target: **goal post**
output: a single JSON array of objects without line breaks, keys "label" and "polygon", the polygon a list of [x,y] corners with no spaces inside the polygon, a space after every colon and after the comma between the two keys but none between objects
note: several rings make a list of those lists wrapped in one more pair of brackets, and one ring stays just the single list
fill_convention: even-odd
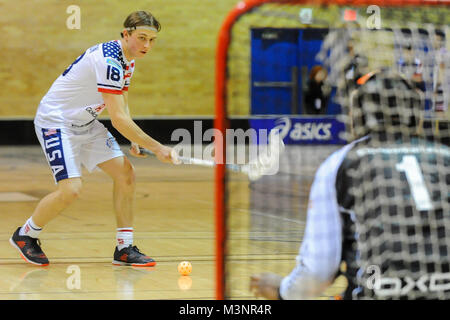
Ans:
[{"label": "goal post", "polygon": [[[355,25],[364,31],[352,41],[370,51],[364,64],[364,71],[370,71],[384,65],[401,70],[421,87],[426,101],[424,127],[428,134],[437,135],[448,144],[449,116],[447,87],[444,91],[443,98],[446,104],[442,110],[436,107],[436,70],[427,54],[432,45],[435,29],[443,34],[443,50],[449,50],[450,2],[437,0],[317,0],[242,0],[225,17],[217,38],[215,80],[215,174],[215,264],[216,300],[250,298],[246,291],[249,272],[260,272],[268,261],[272,264],[266,268],[286,273],[291,271],[300,244],[305,222],[305,212],[307,204],[308,192],[315,170],[322,160],[340,145],[351,140],[349,125],[344,114],[347,106],[337,99],[336,88],[329,88],[325,111],[320,116],[307,114],[307,81],[318,63],[316,58],[329,31]],[[264,179],[254,184],[240,176],[226,171],[227,149],[235,141],[227,141],[227,129],[231,128],[235,119],[248,120],[248,129],[260,130],[266,123],[282,131],[288,121],[292,128],[286,132],[287,158],[281,160],[283,175],[275,180]],[[428,47],[419,56],[405,63],[406,50],[415,50],[419,37]],[[314,147],[323,142],[327,134],[333,137],[327,146]],[[344,124],[342,131],[333,131],[325,128],[338,126],[339,121]],[[317,138],[304,147],[306,139],[315,134]],[[272,65],[264,69],[267,58]],[[442,69],[449,74],[450,65]],[[260,70],[264,80],[257,78]],[[305,151],[296,150],[300,144]],[[286,206],[280,201],[291,202]],[[309,119],[306,125],[303,118]],[[328,77],[334,76],[328,71]]]}]

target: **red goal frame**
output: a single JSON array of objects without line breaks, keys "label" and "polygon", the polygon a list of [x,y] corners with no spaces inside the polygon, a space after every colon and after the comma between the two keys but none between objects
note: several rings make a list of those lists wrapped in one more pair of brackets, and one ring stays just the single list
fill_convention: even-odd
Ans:
[{"label": "red goal frame", "polygon": [[215,86],[215,111],[214,128],[218,130],[215,139],[215,158],[217,165],[215,169],[215,232],[216,236],[215,245],[216,256],[215,277],[216,286],[215,295],[217,300],[223,300],[225,297],[225,253],[226,231],[226,211],[225,184],[226,172],[225,168],[226,158],[225,148],[226,144],[224,140],[226,130],[229,126],[229,120],[227,116],[227,101],[226,97],[227,87],[226,75],[228,54],[228,50],[231,40],[231,30],[236,21],[247,12],[256,7],[269,3],[298,4],[325,5],[329,4],[355,6],[360,6],[377,5],[387,7],[402,6],[435,5],[450,4],[450,0],[309,0],[242,0],[228,13],[220,29],[217,39],[216,49]]}]

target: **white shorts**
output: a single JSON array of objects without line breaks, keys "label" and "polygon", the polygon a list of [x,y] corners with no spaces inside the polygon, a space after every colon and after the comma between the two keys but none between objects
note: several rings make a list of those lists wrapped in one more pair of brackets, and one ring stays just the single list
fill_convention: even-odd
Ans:
[{"label": "white shorts", "polygon": [[80,129],[60,128],[56,129],[52,128],[41,128],[35,124],[35,130],[40,143],[43,149],[52,172],[56,183],[61,180],[76,177],[81,177],[81,164],[90,172],[97,168],[97,165],[104,162],[117,157],[124,156],[116,140],[109,132],[102,123],[96,120],[88,128]]}]

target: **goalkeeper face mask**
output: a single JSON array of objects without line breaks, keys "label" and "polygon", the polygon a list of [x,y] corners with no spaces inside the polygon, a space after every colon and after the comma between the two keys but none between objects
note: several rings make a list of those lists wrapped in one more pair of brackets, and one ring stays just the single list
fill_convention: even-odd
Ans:
[{"label": "goalkeeper face mask", "polygon": [[389,133],[409,131],[417,131],[417,125],[423,105],[423,99],[410,83],[398,74],[389,70],[373,71],[357,80],[359,87],[351,94],[350,99],[351,120],[354,134],[356,138],[372,133],[390,132]]}]

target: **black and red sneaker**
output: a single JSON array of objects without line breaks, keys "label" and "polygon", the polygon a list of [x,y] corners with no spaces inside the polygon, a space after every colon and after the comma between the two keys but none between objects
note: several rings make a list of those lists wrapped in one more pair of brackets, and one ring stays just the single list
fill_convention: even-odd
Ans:
[{"label": "black and red sneaker", "polygon": [[19,230],[20,232],[21,227],[19,227],[12,236],[9,241],[10,241],[11,245],[18,249],[21,256],[26,262],[36,265],[43,266],[49,266],[49,261],[46,256],[43,252],[40,246],[41,244],[39,239],[27,236],[23,236],[19,235]]},{"label": "black and red sneaker", "polygon": [[144,267],[155,266],[156,264],[155,260],[141,253],[137,247],[131,245],[120,250],[119,251],[116,245],[114,256],[113,265],[129,266],[140,267]]}]

